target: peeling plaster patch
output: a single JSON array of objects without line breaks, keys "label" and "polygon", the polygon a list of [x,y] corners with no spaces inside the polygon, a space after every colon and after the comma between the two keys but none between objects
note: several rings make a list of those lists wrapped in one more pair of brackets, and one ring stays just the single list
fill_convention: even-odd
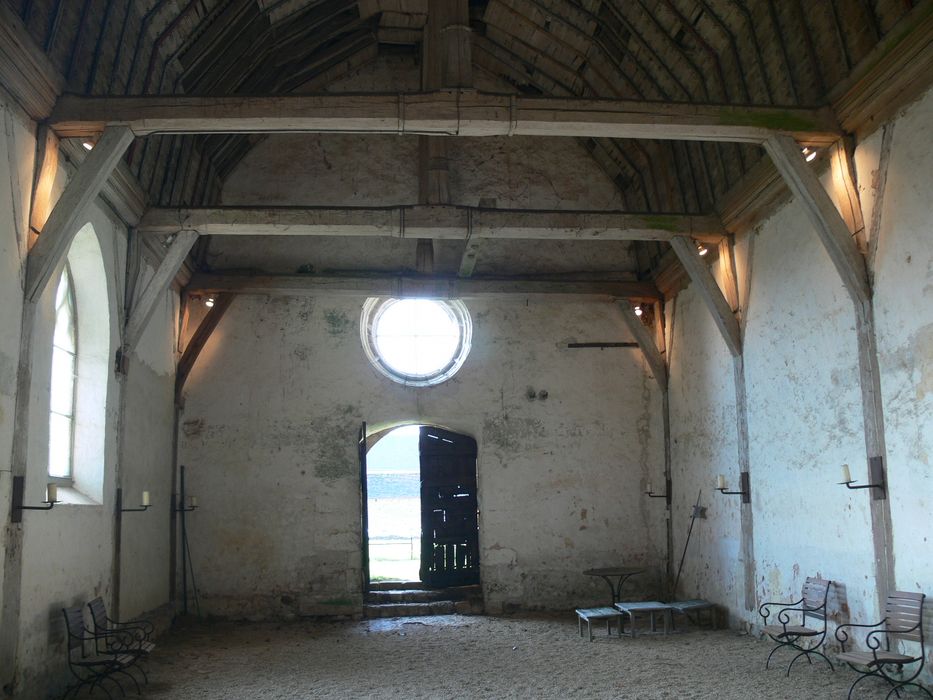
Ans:
[{"label": "peeling plaster patch", "polygon": [[[926,448],[928,441],[925,435],[926,427],[933,416],[933,323],[922,327],[910,338],[909,342],[881,355],[880,360],[884,374],[896,378],[889,383],[892,390],[889,401],[892,408],[889,412],[889,420],[892,427],[898,430],[911,431],[915,434],[908,440],[910,456],[925,464],[930,464],[930,456]],[[903,432],[904,438],[907,439],[907,432]]]},{"label": "peeling plaster patch", "polygon": [[650,420],[649,422],[651,393],[648,383],[648,374],[644,371],[641,378],[641,392],[642,412],[636,423],[636,428],[639,445],[639,462],[646,476],[650,464],[651,442]]},{"label": "peeling plaster patch", "polygon": [[515,550],[510,548],[504,547],[497,543],[486,550],[484,559],[483,566],[497,566],[514,567],[517,561],[517,555]]},{"label": "peeling plaster patch", "polygon": [[359,468],[356,460],[357,442],[357,433],[362,414],[357,406],[347,405],[337,409],[335,413],[322,420],[312,422],[304,431],[309,440],[316,440],[316,446],[314,450],[314,474],[320,478],[327,480],[334,480],[354,476]]},{"label": "peeling plaster patch", "polygon": [[4,394],[9,396],[13,396],[16,380],[16,364],[13,359],[4,353],[0,353],[0,394]]},{"label": "peeling plaster patch", "polygon": [[516,452],[520,450],[524,441],[530,438],[540,438],[545,436],[545,431],[542,422],[533,418],[510,418],[508,414],[503,414],[484,420],[483,431],[484,443],[489,444],[503,451],[510,452]]},{"label": "peeling plaster patch", "polygon": [[186,437],[193,437],[201,435],[203,433],[205,426],[205,422],[203,418],[199,418],[197,419],[187,420],[182,423],[182,430]]},{"label": "peeling plaster patch", "polygon": [[295,358],[302,362],[306,362],[313,354],[313,348],[309,346],[305,345],[297,345],[292,352]]},{"label": "peeling plaster patch", "polygon": [[912,345],[915,364],[920,375],[916,391],[918,400],[925,399],[933,390],[933,325],[927,325],[914,335]]},{"label": "peeling plaster patch", "polygon": [[349,317],[345,313],[332,309],[324,311],[324,315],[327,327],[327,331],[330,336],[339,338],[346,334],[350,330],[352,323]]}]

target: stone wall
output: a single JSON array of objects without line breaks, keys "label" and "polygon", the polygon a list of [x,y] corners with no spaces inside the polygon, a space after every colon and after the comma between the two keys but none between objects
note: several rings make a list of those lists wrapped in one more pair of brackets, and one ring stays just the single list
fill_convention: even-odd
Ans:
[{"label": "stone wall", "polygon": [[[607,303],[551,303],[504,299],[467,301],[473,321],[473,349],[459,373],[445,384],[426,388],[405,387],[381,375],[368,361],[360,344],[359,325],[363,297],[269,298],[242,296],[229,309],[188,380],[180,439],[180,460],[187,468],[191,493],[199,495],[199,509],[189,517],[189,535],[203,608],[212,613],[249,617],[357,612],[360,605],[360,484],[355,441],[361,420],[368,421],[371,433],[402,422],[442,425],[477,438],[482,583],[488,607],[559,608],[602,600],[604,583],[581,576],[582,569],[619,563],[645,564],[651,572],[636,582],[638,591],[649,592],[663,569],[663,508],[640,495],[647,480],[659,481],[662,444],[658,393],[636,349],[567,349],[567,342],[629,340],[614,305]],[[527,399],[528,387],[549,392],[547,400]]]}]

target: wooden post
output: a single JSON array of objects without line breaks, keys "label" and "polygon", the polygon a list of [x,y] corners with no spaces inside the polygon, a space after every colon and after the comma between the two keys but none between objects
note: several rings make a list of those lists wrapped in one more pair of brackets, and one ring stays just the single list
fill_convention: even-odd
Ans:
[{"label": "wooden post", "polygon": [[[737,443],[738,471],[751,474],[748,430],[747,399],[741,326],[734,312],[740,307],[731,239],[720,243],[720,263],[725,291],[718,284],[697,250],[693,240],[676,236],[670,243],[711,314],[733,358],[734,386],[736,399]],[[754,611],[756,604],[756,565],[754,553],[753,518],[752,504],[743,502],[741,506],[741,553],[744,577],[744,607],[749,611]]]},{"label": "wooden post", "polygon": [[[733,357],[734,385],[736,401],[737,445],[738,469],[739,473],[747,473],[751,479],[748,421],[748,408],[746,384],[744,369],[744,356],[740,354]],[[754,552],[753,516],[752,503],[745,503],[743,498],[740,515],[741,521],[741,550],[744,578],[744,604],[747,611],[754,611],[756,607],[756,564]]]},{"label": "wooden post", "polygon": [[[887,451],[884,432],[884,411],[881,398],[881,375],[878,365],[878,354],[871,286],[868,269],[856,241],[858,230],[850,231],[849,226],[863,226],[858,190],[853,180],[845,188],[850,201],[844,207],[851,210],[848,225],[814,173],[807,164],[796,142],[788,136],[772,136],[763,144],[794,196],[804,207],[855,306],[855,327],[858,346],[859,384],[862,395],[862,413],[865,436],[866,465],[873,458],[880,458],[887,464]],[[889,592],[897,588],[894,572],[893,537],[890,500],[886,498],[872,498],[869,505],[872,524],[872,542],[875,564],[875,588],[879,610],[884,610],[884,602]],[[836,167],[842,168],[842,179],[854,179],[854,170],[848,161],[849,153],[844,149],[835,149]]]},{"label": "wooden post", "polygon": [[45,289],[54,271],[64,258],[89,205],[98,195],[134,137],[133,132],[126,126],[107,127],[101,138],[71,179],[52,210],[39,238],[29,253],[27,263],[26,299],[34,303]]},{"label": "wooden post", "polygon": [[[459,277],[464,278],[472,276],[477,261],[482,239],[473,235],[474,231],[473,224],[474,221],[473,210],[468,210],[468,221],[464,252],[462,253],[461,260],[458,272]],[[482,209],[495,209],[497,205],[497,198],[481,198],[478,205]]]},{"label": "wooden post", "polygon": [[[856,238],[857,231],[851,231],[817,177],[808,166],[796,142],[787,136],[772,136],[764,145],[795,197],[804,207],[854,303],[860,384],[867,465],[872,458],[880,458],[887,464],[884,420],[871,288],[865,259],[858,249]],[[892,542],[893,538],[889,498],[870,498],[877,604],[882,612],[887,594],[896,589]],[[844,168],[843,178],[853,177],[854,170],[847,161],[849,155],[845,149],[836,149],[837,167]],[[850,218],[853,226],[861,225],[862,218],[860,202],[856,201],[850,205],[860,210]],[[846,190],[849,197],[859,197],[854,181]]]},{"label": "wooden post", "polygon": [[[666,359],[658,344],[651,338],[651,334],[635,313],[631,304],[626,301],[619,301],[623,320],[638,344],[658,384],[661,393],[664,459],[664,478],[668,496],[666,500],[666,547],[665,566],[668,582],[671,584],[673,548],[672,496],[671,445],[669,387]],[[663,316],[657,311],[664,308],[662,304],[654,304],[656,329],[659,341],[663,343]]]},{"label": "wooden post", "polygon": [[[427,91],[447,87],[469,87],[472,83],[471,40],[469,22],[469,9],[467,0],[436,0],[429,4],[428,18],[423,33],[421,60],[422,64],[421,83],[422,90]],[[424,204],[450,204],[449,180],[449,139],[441,137],[421,136],[419,140],[419,201]],[[417,270],[429,274],[433,273],[433,240],[418,241]]]}]

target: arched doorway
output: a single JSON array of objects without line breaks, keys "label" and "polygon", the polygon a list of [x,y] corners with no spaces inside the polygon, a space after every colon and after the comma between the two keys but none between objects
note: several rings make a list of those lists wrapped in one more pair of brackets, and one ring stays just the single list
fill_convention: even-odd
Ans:
[{"label": "arched doorway", "polygon": [[477,442],[471,437],[433,426],[409,425],[394,428],[368,440],[364,424],[360,434],[361,496],[364,591],[375,581],[422,581],[426,587],[439,588],[479,583],[478,512],[476,477]]}]

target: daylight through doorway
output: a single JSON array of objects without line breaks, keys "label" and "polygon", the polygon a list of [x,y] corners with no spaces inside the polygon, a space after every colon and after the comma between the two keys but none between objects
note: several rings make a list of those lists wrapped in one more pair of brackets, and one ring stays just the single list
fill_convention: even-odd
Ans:
[{"label": "daylight through doorway", "polygon": [[366,485],[368,520],[368,546],[370,581],[390,580],[420,581],[421,531],[421,512],[419,458],[419,425],[410,425],[394,429],[374,445],[366,456]]}]

